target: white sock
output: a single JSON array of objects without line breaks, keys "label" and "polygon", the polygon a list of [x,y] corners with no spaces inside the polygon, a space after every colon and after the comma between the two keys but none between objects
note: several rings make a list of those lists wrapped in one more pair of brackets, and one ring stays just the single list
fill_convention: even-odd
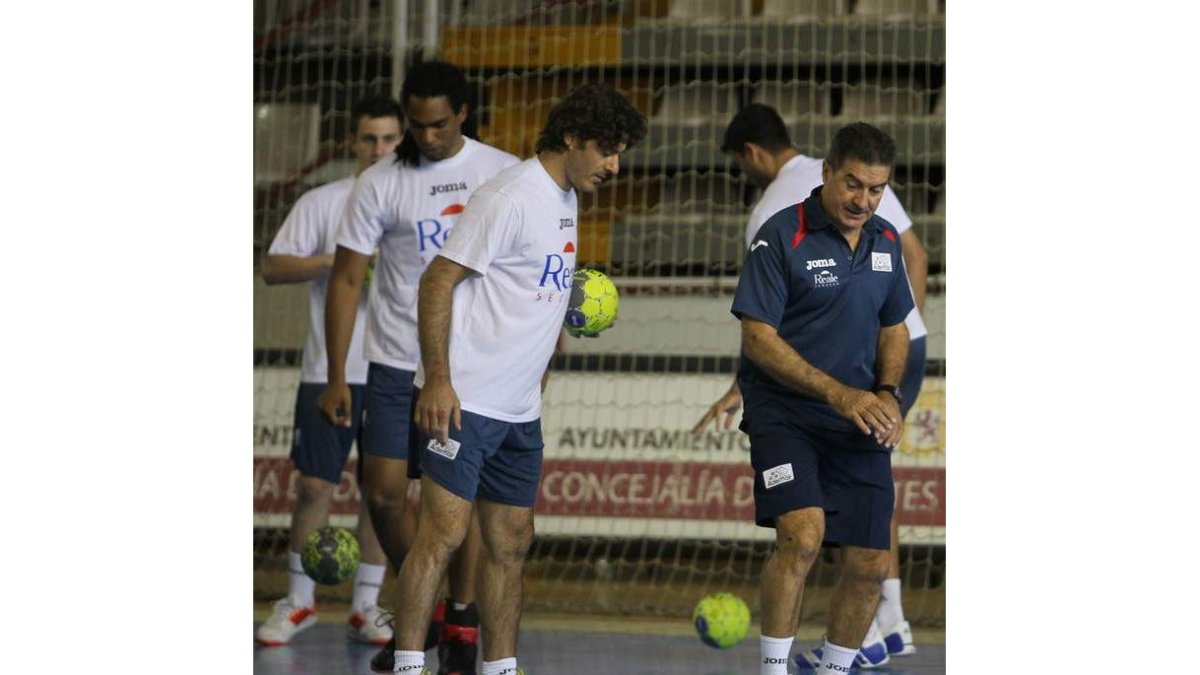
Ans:
[{"label": "white sock", "polygon": [[300,554],[289,550],[288,556],[289,578],[289,588],[288,597],[291,603],[299,607],[314,607],[315,583],[303,570]]},{"label": "white sock", "polygon": [[511,657],[493,661],[482,661],[482,671],[481,675],[513,675],[516,673],[517,663],[516,657]]},{"label": "white sock", "polygon": [[881,629],[889,632],[895,625],[904,620],[904,615],[901,602],[901,580],[897,578],[890,578],[883,581],[880,600],[876,613],[876,619]]},{"label": "white sock", "polygon": [[760,675],[787,675],[787,665],[794,637],[782,638],[774,638],[763,635],[760,639]]},{"label": "white sock", "polygon": [[873,619],[862,641],[862,647],[866,647],[876,643],[884,641],[884,637],[878,624],[877,620]]},{"label": "white sock", "polygon": [[360,563],[356,575],[351,606],[352,611],[359,612],[372,605],[376,605],[387,567],[386,565],[376,565],[364,563]]},{"label": "white sock", "polygon": [[403,651],[398,649],[394,651],[394,662],[393,673],[403,673],[406,675],[418,675],[425,666],[425,653],[422,651]]},{"label": "white sock", "polygon": [[821,664],[815,675],[845,675],[850,669],[858,652],[857,648],[846,648],[834,645],[826,639],[822,647]]}]

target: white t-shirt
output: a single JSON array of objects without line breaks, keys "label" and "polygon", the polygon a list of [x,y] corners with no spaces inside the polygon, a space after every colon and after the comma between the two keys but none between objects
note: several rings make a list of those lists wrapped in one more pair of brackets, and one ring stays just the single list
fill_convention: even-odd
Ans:
[{"label": "white t-shirt", "polygon": [[[463,281],[454,290],[450,333],[449,358],[451,379],[463,410],[505,422],[529,422],[541,417],[540,379],[554,352],[567,308],[576,259],[578,207],[574,189],[561,190],[536,157],[504,171],[475,192],[440,255],[479,273]],[[417,370],[415,384],[422,387],[425,381],[423,367]]]},{"label": "white t-shirt", "polygon": [[[801,154],[794,157],[785,164],[767,188],[751,212],[745,233],[747,249],[753,242],[754,236],[766,220],[781,210],[788,208],[807,199],[816,187],[823,184],[822,168],[823,159],[809,157]],[[892,224],[900,235],[913,225],[891,187],[887,186],[875,213]],[[905,320],[911,340],[927,335],[927,330],[919,311],[915,306]]]},{"label": "white t-shirt", "polygon": [[405,370],[415,370],[420,360],[417,330],[417,291],[421,275],[442,246],[471,195],[477,188],[502,170],[519,162],[515,156],[464,136],[464,147],[452,157],[431,163],[422,157],[417,168],[397,163],[394,155],[389,155],[363,172],[357,181],[337,237],[337,244],[365,255],[371,255],[378,246],[379,254],[371,288],[364,351],[367,360]]},{"label": "white t-shirt", "polygon": [[[268,250],[268,255],[283,255],[305,257],[334,254],[336,246],[334,237],[355,180],[352,176],[311,189],[303,194],[293,207]],[[327,275],[309,281],[309,329],[302,355],[301,381],[309,383],[327,383],[327,361],[325,345],[324,316],[328,279]],[[346,364],[347,383],[365,384],[367,375],[367,362],[362,356],[364,332],[363,326],[367,301],[365,295],[360,300]]]}]

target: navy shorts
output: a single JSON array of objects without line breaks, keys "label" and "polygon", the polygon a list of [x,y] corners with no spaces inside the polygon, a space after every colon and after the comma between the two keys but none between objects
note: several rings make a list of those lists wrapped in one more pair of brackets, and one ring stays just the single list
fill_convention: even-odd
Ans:
[{"label": "navy shorts", "polygon": [[400,369],[373,362],[369,364],[363,427],[363,450],[365,454],[407,461],[416,438],[412,415],[415,404],[415,392],[413,384],[415,372]]},{"label": "navy shorts", "polygon": [[365,390],[365,385],[350,385],[353,411],[351,427],[336,426],[328,422],[321,414],[318,404],[318,399],[326,384],[301,382],[297,392],[292,449],[290,455],[294,465],[303,475],[320,478],[334,484],[339,483],[353,443],[360,436]]},{"label": "navy shorts", "polygon": [[420,448],[420,463],[422,471],[443,487],[460,497],[472,502],[478,497],[502,504],[532,508],[536,501],[541,471],[544,445],[540,419],[529,422],[508,423],[462,410],[462,430],[456,430],[451,423],[449,437],[461,444],[453,453],[445,450],[431,449],[431,439],[423,439]]},{"label": "navy shorts", "polygon": [[742,429],[750,435],[751,461],[755,474],[754,494],[756,525],[773,528],[778,516],[807,507],[819,507],[825,511],[824,545],[846,545],[882,550],[889,549],[891,519],[894,506],[894,487],[891,469],[891,452],[871,437],[856,430],[849,432],[830,430],[797,423],[793,415],[784,414],[769,403],[757,407],[743,422]]},{"label": "navy shorts", "polygon": [[900,386],[902,401],[901,411],[903,417],[906,417],[909,411],[917,400],[924,377],[926,362],[926,337],[922,336],[911,341],[909,347],[906,368]]}]

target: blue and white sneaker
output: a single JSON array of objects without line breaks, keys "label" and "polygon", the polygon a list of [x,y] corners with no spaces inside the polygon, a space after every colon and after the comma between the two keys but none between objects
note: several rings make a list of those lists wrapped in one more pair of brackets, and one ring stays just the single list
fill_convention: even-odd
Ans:
[{"label": "blue and white sneaker", "polygon": [[[876,624],[873,620],[861,647],[852,664],[851,669],[870,669],[879,667],[888,663],[889,659],[888,649]],[[794,660],[800,670],[816,670],[821,667],[822,647],[819,647],[796,654]]]},{"label": "blue and white sneaker", "polygon": [[913,654],[917,651],[913,642],[910,624],[905,619],[896,624],[885,634],[884,639],[888,652],[890,656],[901,656]]}]

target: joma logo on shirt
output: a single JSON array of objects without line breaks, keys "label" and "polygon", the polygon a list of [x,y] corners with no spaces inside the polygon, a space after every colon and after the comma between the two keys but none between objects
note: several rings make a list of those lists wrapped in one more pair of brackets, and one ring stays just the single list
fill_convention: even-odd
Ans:
[{"label": "joma logo on shirt", "polygon": [[817,259],[813,260],[808,260],[807,263],[806,270],[811,270],[814,268],[818,268],[835,267],[837,262],[833,259]]},{"label": "joma logo on shirt", "polygon": [[569,218],[560,219],[559,229],[571,228],[575,226],[573,219]]},{"label": "joma logo on shirt", "polygon": [[459,191],[468,189],[464,181],[458,183],[444,184],[431,186],[429,196],[433,196],[437,194]]}]

